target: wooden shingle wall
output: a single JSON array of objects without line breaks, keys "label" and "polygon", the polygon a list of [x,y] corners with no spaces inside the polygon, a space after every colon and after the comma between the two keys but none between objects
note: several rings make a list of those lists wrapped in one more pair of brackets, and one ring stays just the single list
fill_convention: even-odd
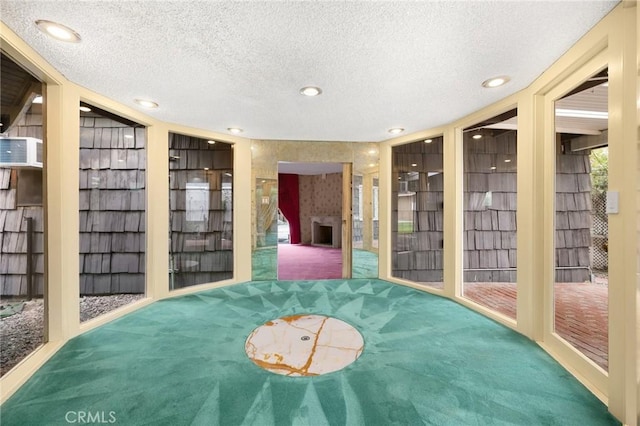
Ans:
[{"label": "wooden shingle wall", "polygon": [[399,146],[393,147],[392,192],[392,276],[418,282],[441,282],[443,278],[443,209],[442,138],[435,138],[432,143],[427,144],[421,141]]},{"label": "wooden shingle wall", "polygon": [[591,167],[589,155],[591,150],[575,151],[567,150],[563,153],[559,153],[556,158],[556,190],[555,249],[556,282],[582,282],[591,280],[591,257],[590,253],[592,242],[592,212],[591,181],[590,177]]},{"label": "wooden shingle wall", "polygon": [[[174,265],[173,286],[177,288],[229,279],[233,277],[233,196],[232,192],[233,170],[233,151],[231,145],[223,143],[209,144],[205,140],[171,133],[170,138],[170,227],[171,253]],[[187,183],[208,183],[208,209],[202,221],[196,221],[188,214],[187,201]]]},{"label": "wooden shingle wall", "polygon": [[464,228],[463,240],[464,248],[463,268],[465,282],[516,282],[517,232],[516,212],[517,204],[517,182],[516,131],[483,131],[481,140],[472,139],[472,133],[465,133],[463,154],[464,162],[464,214],[463,218]]},{"label": "wooden shingle wall", "polygon": [[[483,138],[478,140],[472,139],[470,134],[465,134],[464,153],[464,280],[468,282],[516,282],[517,224],[516,217],[517,185],[516,131],[485,131]],[[441,139],[436,139],[429,145],[422,141],[393,147],[392,243],[392,258],[393,276],[417,282],[438,282],[442,280],[443,211],[442,152]],[[585,152],[558,153],[556,175],[556,280],[562,282],[580,282],[590,280],[591,212],[589,155]]]},{"label": "wooden shingle wall", "polygon": [[[43,206],[29,206],[21,207],[17,206],[16,191],[18,173],[16,169],[0,168],[0,296],[25,296],[27,292],[27,247],[26,218],[33,218],[33,255],[32,259],[34,295],[41,296],[44,290],[44,237]],[[42,116],[38,114],[26,113],[7,135],[13,137],[31,137],[42,139]]]},{"label": "wooden shingle wall", "polygon": [[140,128],[135,129],[110,119],[99,117],[80,117],[80,124],[79,208],[80,252],[80,295],[91,295],[126,293],[145,293],[145,207],[146,129]]},{"label": "wooden shingle wall", "polygon": [[[482,140],[471,139],[472,134],[465,134],[464,149],[464,281],[469,282],[516,282],[516,263],[517,225],[516,219],[517,191],[516,131],[484,131]],[[588,151],[568,152],[556,155],[556,248],[555,252],[556,280],[560,282],[582,282],[590,279],[591,212],[590,183],[590,167]]]}]

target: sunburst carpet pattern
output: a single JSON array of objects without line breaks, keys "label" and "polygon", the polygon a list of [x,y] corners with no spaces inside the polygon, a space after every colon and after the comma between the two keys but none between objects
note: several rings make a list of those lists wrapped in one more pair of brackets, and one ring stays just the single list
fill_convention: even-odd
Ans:
[{"label": "sunburst carpet pattern", "polygon": [[[277,281],[251,282],[160,301],[71,340],[1,407],[2,425],[35,425],[64,424],[69,412],[105,413],[106,419],[129,425],[423,425],[588,425],[617,424],[604,405],[534,343],[502,326],[447,299],[375,279],[289,282]],[[245,354],[244,343],[251,331],[271,319],[302,313],[312,313],[335,317],[356,327],[364,337],[364,351],[358,360],[342,370],[316,377],[290,377],[273,374],[256,366]]]}]

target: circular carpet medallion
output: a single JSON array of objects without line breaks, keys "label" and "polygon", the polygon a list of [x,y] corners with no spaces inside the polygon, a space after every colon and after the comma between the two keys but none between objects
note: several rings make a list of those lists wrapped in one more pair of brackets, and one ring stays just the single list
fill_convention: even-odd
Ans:
[{"label": "circular carpet medallion", "polygon": [[338,319],[321,315],[301,314],[288,316],[269,321],[257,328],[250,334],[245,343],[245,350],[247,355],[256,365],[273,373],[290,376],[316,376],[340,370],[354,362],[362,353],[364,346],[363,336],[352,326]]}]

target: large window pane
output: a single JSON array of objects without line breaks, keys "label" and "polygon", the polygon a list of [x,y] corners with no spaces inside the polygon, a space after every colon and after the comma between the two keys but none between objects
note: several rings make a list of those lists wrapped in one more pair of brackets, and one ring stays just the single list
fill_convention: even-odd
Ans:
[{"label": "large window pane", "polygon": [[608,185],[608,84],[607,70],[603,70],[586,81],[567,95],[555,102],[556,147],[555,262],[554,307],[555,332],[603,369],[608,370],[608,218],[606,212],[606,193]]},{"label": "large window pane", "polygon": [[517,110],[513,109],[505,113],[465,129],[463,143],[464,173],[464,235],[463,241],[464,251],[462,296],[516,320],[516,256],[517,227],[516,216],[517,194]]},{"label": "large window pane", "polygon": [[5,374],[45,342],[44,311],[46,296],[44,292],[44,235],[45,231],[43,209],[45,204],[43,187],[44,145],[43,135],[42,84],[2,52],[0,60],[2,103],[0,139],[0,343],[2,347],[0,361],[0,376]]},{"label": "large window pane", "polygon": [[287,244],[289,240],[289,226],[285,217],[278,211],[278,179],[257,178],[255,182],[255,204],[256,208],[255,215],[255,247],[252,253],[252,280],[277,280],[277,244]]},{"label": "large window pane", "polygon": [[443,137],[436,137],[403,145],[393,147],[392,200],[392,276],[405,279],[437,288],[443,288],[443,163]]},{"label": "large window pane", "polygon": [[144,297],[145,288],[145,207],[146,131],[144,127],[91,105],[82,104],[80,112],[80,182],[79,187],[80,221],[80,321],[88,320]]},{"label": "large window pane", "polygon": [[352,243],[352,278],[378,278],[377,229],[377,176],[375,172],[367,170],[361,174],[354,174],[352,184],[352,214],[353,220]]},{"label": "large window pane", "polygon": [[372,245],[376,250],[379,246],[379,183],[379,179],[376,173],[373,178],[372,195]]},{"label": "large window pane", "polygon": [[171,133],[169,137],[170,221],[170,288],[175,289],[200,284],[214,282],[233,278],[233,145]]}]

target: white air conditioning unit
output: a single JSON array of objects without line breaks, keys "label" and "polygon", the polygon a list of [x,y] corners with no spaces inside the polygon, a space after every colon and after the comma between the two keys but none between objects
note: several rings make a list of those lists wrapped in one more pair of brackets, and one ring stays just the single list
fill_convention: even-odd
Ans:
[{"label": "white air conditioning unit", "polygon": [[0,137],[0,167],[21,168],[43,168],[43,149],[42,140],[29,137]]}]

